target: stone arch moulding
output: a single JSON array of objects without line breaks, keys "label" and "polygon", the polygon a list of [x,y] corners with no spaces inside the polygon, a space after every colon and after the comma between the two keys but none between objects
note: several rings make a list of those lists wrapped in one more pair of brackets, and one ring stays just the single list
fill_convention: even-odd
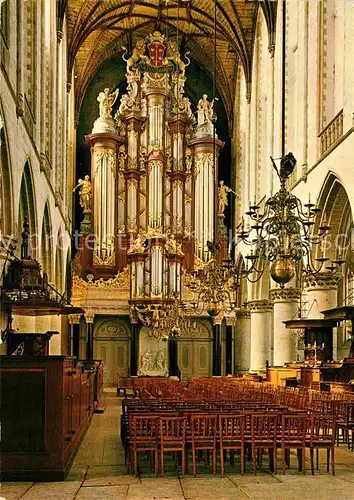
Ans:
[{"label": "stone arch moulding", "polygon": [[15,229],[13,226],[13,214],[14,206],[13,208],[12,183],[12,174],[10,152],[8,146],[8,139],[4,113],[3,110],[1,100],[0,101],[0,194],[1,198],[0,203],[0,212],[1,230],[5,235],[9,235],[13,233]]}]

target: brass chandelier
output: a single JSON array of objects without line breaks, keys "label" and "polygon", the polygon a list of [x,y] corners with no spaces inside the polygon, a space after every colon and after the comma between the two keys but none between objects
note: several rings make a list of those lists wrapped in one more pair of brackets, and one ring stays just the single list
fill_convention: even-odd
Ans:
[{"label": "brass chandelier", "polygon": [[[246,229],[243,219],[238,235],[239,241],[252,247],[250,254],[245,257],[250,263],[245,273],[253,282],[261,278],[266,261],[271,262],[270,273],[272,279],[282,287],[295,277],[298,263],[300,269],[307,274],[316,274],[322,271],[324,267],[328,272],[337,272],[344,261],[340,257],[328,263],[329,259],[322,254],[321,245],[331,227],[325,222],[318,227],[317,234],[313,231],[315,220],[321,210],[309,201],[303,205],[301,201],[287,189],[286,184],[296,165],[296,159],[291,152],[280,159],[280,169],[276,166],[275,161],[271,158],[273,166],[280,180],[280,190],[267,200],[265,211],[260,214],[260,206],[254,203],[245,214],[250,218],[250,223]],[[319,246],[321,252],[317,258],[312,258],[313,246]]]},{"label": "brass chandelier", "polygon": [[184,274],[184,283],[190,291],[195,294],[195,301],[191,303],[195,313],[200,315],[205,308],[209,315],[213,317],[225,310],[232,311],[236,306],[236,300],[238,285],[238,276],[235,272],[234,266],[230,264],[230,260],[220,264],[217,260],[217,254],[220,246],[216,242],[212,243],[208,241],[207,245],[212,257],[199,269]]}]

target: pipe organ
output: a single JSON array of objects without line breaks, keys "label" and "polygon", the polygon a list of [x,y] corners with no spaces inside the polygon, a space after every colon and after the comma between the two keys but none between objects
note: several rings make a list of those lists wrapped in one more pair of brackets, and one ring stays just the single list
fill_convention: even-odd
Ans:
[{"label": "pipe organ", "polygon": [[[186,63],[181,56],[175,39],[168,39],[158,31],[143,39],[139,37],[130,57],[123,56],[127,66],[127,94],[121,96],[118,110],[113,119],[111,115],[115,94],[110,94],[106,88],[100,99],[100,116],[95,122],[92,133],[86,137],[91,149],[92,208],[92,230],[94,234],[93,274],[95,278],[113,275],[127,264],[127,252],[138,235],[144,235],[154,246],[154,236],[173,234],[185,253],[184,265],[191,268],[196,258],[206,261],[209,257],[206,241],[214,239],[214,212],[218,154],[223,144],[215,135],[213,121],[210,114],[211,104],[205,95],[200,101],[197,121],[191,109],[191,103],[184,93]],[[159,256],[159,245],[155,246],[150,266],[151,279],[161,282],[156,276],[163,271]],[[141,263],[137,262],[134,276],[137,280],[141,273]]]}]

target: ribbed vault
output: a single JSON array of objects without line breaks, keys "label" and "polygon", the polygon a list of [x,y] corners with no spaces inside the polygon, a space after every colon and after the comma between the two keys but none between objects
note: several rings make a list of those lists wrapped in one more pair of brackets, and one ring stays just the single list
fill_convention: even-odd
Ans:
[{"label": "ribbed vault", "polygon": [[[122,46],[127,46],[130,51],[138,36],[146,36],[153,30],[157,29],[172,36],[179,37],[182,52],[189,50],[194,61],[208,73],[213,73],[214,33],[216,40],[216,84],[223,99],[226,110],[231,115],[232,106],[235,89],[235,79],[238,63],[242,64],[247,82],[251,82],[252,50],[258,5],[262,6],[269,31],[269,42],[273,44],[276,9],[276,2],[269,0],[260,2],[247,0],[80,0],[67,0],[67,23],[69,46],[69,73],[74,67],[77,78],[76,103],[78,111],[88,84],[105,60],[122,55]],[[60,11],[59,6],[65,0],[58,0],[58,16]]]}]

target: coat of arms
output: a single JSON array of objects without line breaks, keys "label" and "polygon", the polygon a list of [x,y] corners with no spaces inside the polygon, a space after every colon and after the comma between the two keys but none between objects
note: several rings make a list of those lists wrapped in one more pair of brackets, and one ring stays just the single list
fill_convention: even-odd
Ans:
[{"label": "coat of arms", "polygon": [[149,52],[150,60],[150,64],[155,67],[162,67],[163,63],[166,47],[164,43],[164,35],[159,32],[154,32],[150,37],[150,42],[147,46]]}]

